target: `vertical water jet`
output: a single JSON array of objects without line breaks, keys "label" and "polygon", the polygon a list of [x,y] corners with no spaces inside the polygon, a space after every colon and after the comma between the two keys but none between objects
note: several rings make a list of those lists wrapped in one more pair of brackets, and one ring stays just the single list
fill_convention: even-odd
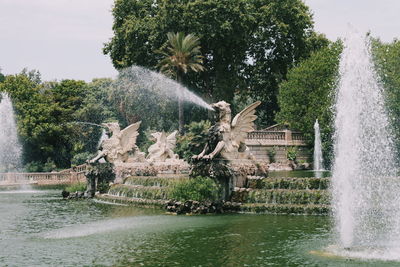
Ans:
[{"label": "vertical water jet", "polygon": [[5,93],[1,93],[0,96],[0,172],[9,172],[18,170],[21,166],[21,158],[22,150],[21,145],[18,139],[17,127],[13,108],[11,100],[9,96]]},{"label": "vertical water jet", "polygon": [[388,116],[384,103],[383,89],[378,81],[371,55],[371,47],[369,38],[354,33],[345,38],[344,49],[341,55],[339,68],[340,80],[336,91],[335,116],[335,135],[334,150],[335,156],[332,177],[333,203],[333,210],[339,246],[353,249],[363,247],[389,249],[394,246],[398,246],[400,242],[399,220],[400,216],[400,181],[397,177],[398,167],[395,160],[394,145],[391,133]]},{"label": "vertical water jet", "polygon": [[314,125],[315,136],[314,145],[313,164],[314,165],[313,167],[314,171],[322,171],[324,170],[323,165],[322,149],[321,142],[320,129],[319,124],[317,119]]}]

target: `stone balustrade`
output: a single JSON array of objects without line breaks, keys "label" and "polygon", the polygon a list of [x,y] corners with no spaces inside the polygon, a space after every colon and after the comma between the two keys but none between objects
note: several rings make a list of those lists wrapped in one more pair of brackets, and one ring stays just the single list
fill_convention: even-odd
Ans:
[{"label": "stone balustrade", "polygon": [[255,131],[248,133],[246,141],[246,145],[252,146],[256,145],[271,146],[306,146],[306,140],[303,134],[298,132],[293,132],[289,130],[285,130],[281,131]]},{"label": "stone balustrade", "polygon": [[63,184],[79,182],[85,182],[86,178],[85,175],[86,165],[81,165],[76,167],[58,172],[52,172],[30,173],[0,173],[0,185],[25,184],[43,184],[41,185],[50,184]]}]

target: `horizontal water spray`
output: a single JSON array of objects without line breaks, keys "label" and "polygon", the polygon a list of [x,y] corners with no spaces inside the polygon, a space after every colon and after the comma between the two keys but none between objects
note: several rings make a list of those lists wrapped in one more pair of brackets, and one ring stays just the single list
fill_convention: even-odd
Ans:
[{"label": "horizontal water spray", "polygon": [[180,100],[197,105],[208,110],[213,110],[213,108],[201,98],[179,83],[158,72],[152,71],[143,67],[135,66],[131,66],[120,71],[118,78],[115,83],[117,87],[128,91],[131,90],[133,86],[137,86],[162,98],[176,101]]}]

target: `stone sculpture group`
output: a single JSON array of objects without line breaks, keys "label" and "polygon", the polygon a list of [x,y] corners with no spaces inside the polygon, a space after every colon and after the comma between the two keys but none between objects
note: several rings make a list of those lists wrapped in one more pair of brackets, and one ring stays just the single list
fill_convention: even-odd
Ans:
[{"label": "stone sculpture group", "polygon": [[108,129],[111,136],[102,141],[98,154],[89,162],[93,163],[98,161],[103,158],[108,162],[115,164],[127,163],[158,162],[165,162],[171,160],[179,160],[178,155],[174,154],[174,150],[176,145],[176,137],[177,131],[175,131],[169,135],[164,132],[156,132],[151,134],[156,142],[149,147],[147,157],[145,157],[145,153],[141,152],[136,143],[138,132],[141,122],[138,122],[130,125],[124,129],[120,130],[119,124],[114,122],[112,123],[105,123],[101,125]]},{"label": "stone sculpture group", "polygon": [[133,123],[121,131],[118,123],[106,123],[102,125],[109,130],[110,136],[101,143],[101,149],[96,157],[91,160],[92,164],[103,158],[114,165],[116,173],[116,183],[121,182],[123,178],[132,175],[156,175],[162,173],[178,174],[190,172],[190,176],[207,176],[219,181],[223,188],[225,199],[232,191],[235,186],[243,187],[249,176],[266,176],[267,167],[255,162],[253,157],[246,146],[245,141],[248,133],[254,130],[254,121],[258,118],[255,114],[257,107],[262,103],[258,101],[245,108],[232,119],[230,105],[224,101],[210,105],[216,113],[217,119],[215,124],[209,129],[207,141],[202,152],[198,155],[193,156],[191,166],[185,161],[180,159],[175,153],[177,130],[171,133],[159,132],[152,133],[155,143],[149,147],[147,157],[139,149],[136,144],[136,140],[139,135],[138,131],[141,122]]}]

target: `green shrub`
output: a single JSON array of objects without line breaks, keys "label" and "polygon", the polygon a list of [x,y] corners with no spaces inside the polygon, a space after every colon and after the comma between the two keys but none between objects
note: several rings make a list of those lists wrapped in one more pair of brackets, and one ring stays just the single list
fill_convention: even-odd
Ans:
[{"label": "green shrub", "polygon": [[298,151],[296,147],[289,147],[287,151],[287,159],[291,161],[296,161],[297,157],[297,155]]},{"label": "green shrub", "polygon": [[76,183],[71,185],[70,185],[65,188],[65,191],[67,191],[71,193],[78,192],[76,191],[83,192],[86,190],[86,183]]},{"label": "green shrub", "polygon": [[93,153],[87,152],[83,152],[81,153],[75,154],[71,160],[71,165],[74,166],[82,165],[83,164],[88,160],[94,157],[95,155]]},{"label": "green shrub", "polygon": [[214,201],[218,199],[219,188],[215,181],[210,178],[206,177],[200,177],[188,179],[174,185],[171,190],[170,197],[177,200],[182,201],[188,200],[201,201]]},{"label": "green shrub", "polygon": [[193,122],[186,126],[186,131],[184,136],[178,137],[177,141],[176,152],[180,158],[187,160],[185,161],[190,161],[191,157],[198,154],[202,151],[205,144],[206,144],[207,140],[208,129],[211,127],[211,123],[208,121],[202,121],[198,122]]},{"label": "green shrub", "polygon": [[[93,192],[94,188],[92,187],[96,186],[97,191],[101,193],[105,193],[108,191],[109,187],[109,183],[115,180],[115,173],[113,168],[113,164],[109,163],[92,163],[88,168],[85,173],[89,186],[90,185],[88,190],[92,192]],[[97,179],[97,185],[94,184]]]},{"label": "green shrub", "polygon": [[25,171],[28,172],[42,172],[43,166],[43,164],[39,162],[35,161],[34,161],[27,163],[25,166]]},{"label": "green shrub", "polygon": [[57,168],[57,167],[54,161],[50,158],[48,158],[46,162],[43,166],[43,172],[51,172],[56,170]]},{"label": "green shrub", "polygon": [[46,162],[46,163],[39,162],[37,161],[33,161],[26,164],[24,168],[26,172],[49,172],[57,170],[57,167],[54,161],[50,158],[48,158]]},{"label": "green shrub", "polygon": [[267,153],[269,160],[270,163],[275,163],[276,161],[275,157],[276,155],[276,148],[274,147],[270,149],[267,152]]}]

